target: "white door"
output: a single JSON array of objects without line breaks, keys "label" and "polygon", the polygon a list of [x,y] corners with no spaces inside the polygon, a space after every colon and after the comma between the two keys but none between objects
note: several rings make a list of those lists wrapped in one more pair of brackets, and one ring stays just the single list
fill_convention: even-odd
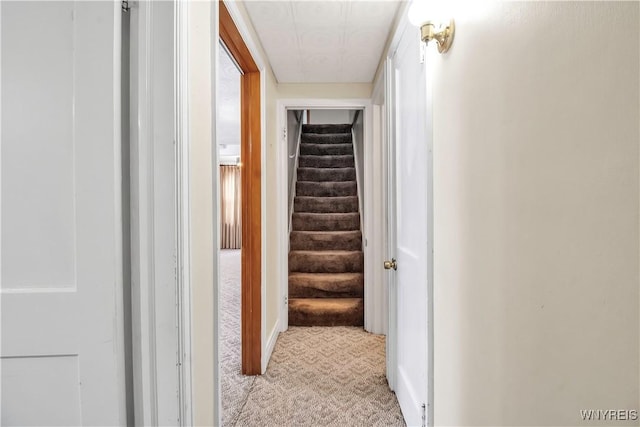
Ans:
[{"label": "white door", "polygon": [[395,348],[395,354],[391,354],[392,367],[391,379],[406,422],[409,426],[422,425],[428,423],[429,355],[428,341],[429,319],[429,291],[432,261],[431,240],[431,165],[430,140],[427,105],[425,65],[420,63],[419,53],[420,49],[417,28],[407,27],[392,61],[389,83],[392,87],[392,103],[394,110],[391,115],[393,126],[390,141],[389,185],[388,200],[390,224],[389,257],[397,259],[397,271],[390,270],[393,277],[390,281],[390,304],[394,304],[391,313],[395,312],[395,328],[390,324],[390,346]]},{"label": "white door", "polygon": [[123,337],[122,240],[120,130],[120,36],[121,11],[119,2],[0,2],[1,27],[1,268],[1,425],[122,425],[126,423]]}]

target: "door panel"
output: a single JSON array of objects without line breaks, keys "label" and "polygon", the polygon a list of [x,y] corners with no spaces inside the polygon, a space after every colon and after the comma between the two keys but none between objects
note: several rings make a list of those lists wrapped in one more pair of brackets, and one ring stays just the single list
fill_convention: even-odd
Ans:
[{"label": "door panel", "polygon": [[122,294],[122,243],[120,139],[120,3],[104,2],[2,2],[0,6],[1,22],[2,192],[1,375],[1,425],[120,425],[125,423],[125,409]]},{"label": "door panel", "polygon": [[428,298],[427,287],[429,251],[428,219],[429,156],[426,120],[426,85],[425,66],[419,62],[419,37],[412,26],[404,34],[393,61],[393,77],[395,104],[395,136],[392,140],[394,145],[392,152],[395,156],[395,184],[390,189],[395,192],[395,203],[390,204],[390,209],[395,209],[395,256],[398,268],[395,273],[396,326],[396,379],[395,390],[406,421],[408,425],[421,425],[423,421],[422,405],[427,403],[428,365],[427,341],[428,333]]}]

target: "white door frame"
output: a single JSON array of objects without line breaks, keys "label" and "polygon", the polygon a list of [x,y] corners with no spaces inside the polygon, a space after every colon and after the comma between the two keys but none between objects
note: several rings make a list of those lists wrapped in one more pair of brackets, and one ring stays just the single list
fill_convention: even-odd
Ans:
[{"label": "white door frame", "polygon": [[[388,190],[395,187],[395,172],[394,163],[390,161],[396,155],[392,152],[393,146],[391,142],[395,131],[393,118],[395,113],[395,101],[392,82],[393,71],[391,59],[387,58],[381,68],[381,72],[375,82],[372,99],[374,104],[384,107],[381,113],[381,161],[382,183],[379,193],[381,200],[382,218],[379,224],[382,236],[381,258],[385,260],[390,259],[395,243],[395,209],[388,210],[388,206],[395,206],[395,194]],[[387,314],[386,363],[386,372],[388,384],[391,390],[395,390],[396,383],[397,323],[397,304],[395,290],[396,283],[395,275],[388,271],[384,271],[381,281],[387,294]]]},{"label": "white door frame", "polygon": [[[134,386],[134,413],[136,425],[192,425],[190,296],[189,173],[188,97],[187,92],[188,37],[187,2],[176,2],[160,4],[153,2],[137,2],[130,7],[131,21],[131,188],[132,303]],[[169,189],[157,184],[158,173],[168,174],[175,185]],[[167,87],[173,88],[172,102],[167,102],[167,97],[159,99],[158,92]],[[168,278],[157,277],[156,272],[160,267],[162,276],[166,276],[167,267],[173,271],[173,286],[167,286]],[[156,144],[175,141],[171,155],[166,148],[161,155]],[[166,57],[168,51],[173,53],[173,67],[160,66],[161,59]],[[167,221],[166,210],[174,213]],[[160,34],[170,35],[162,40]]]},{"label": "white door frame", "polygon": [[[384,333],[384,322],[379,319],[381,314],[376,309],[386,297],[384,288],[372,289],[373,284],[382,282],[376,279],[376,270],[373,264],[373,246],[368,244],[368,237],[377,232],[372,227],[374,223],[373,196],[374,187],[371,185],[373,157],[373,151],[371,145],[373,128],[372,123],[372,104],[371,99],[334,99],[300,98],[298,99],[279,99],[277,103],[278,124],[280,129],[286,129],[287,110],[324,109],[336,109],[363,110],[364,146],[363,160],[364,172],[363,192],[365,204],[364,209],[365,213],[362,227],[363,237],[365,288],[365,330],[376,333]],[[288,280],[289,224],[288,211],[289,207],[288,188],[289,183],[287,174],[288,164],[287,140],[283,132],[278,132],[279,139],[276,145],[277,185],[277,209],[275,214],[278,219],[276,226],[276,233],[279,238],[278,253],[278,277],[280,301],[279,316],[281,331],[288,330],[288,307],[285,303],[288,299]]]}]

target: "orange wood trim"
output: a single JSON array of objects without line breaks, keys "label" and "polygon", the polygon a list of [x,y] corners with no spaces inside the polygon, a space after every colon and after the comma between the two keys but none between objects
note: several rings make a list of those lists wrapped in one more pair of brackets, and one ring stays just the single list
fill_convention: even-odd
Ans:
[{"label": "orange wood trim", "polygon": [[220,37],[244,73],[245,72],[260,72],[254,61],[250,52],[243,40],[230,14],[223,1],[219,1],[219,29]]},{"label": "orange wood trim", "polygon": [[242,197],[242,287],[242,370],[244,374],[251,375],[260,374],[261,368],[261,184],[260,77],[260,72],[250,72],[243,75],[241,82],[241,121]]},{"label": "orange wood trim", "polygon": [[244,73],[241,79],[241,158],[242,242],[241,307],[242,373],[246,375],[257,375],[261,373],[261,198],[261,150],[260,73],[249,51],[223,2],[219,1],[219,19],[220,37]]}]

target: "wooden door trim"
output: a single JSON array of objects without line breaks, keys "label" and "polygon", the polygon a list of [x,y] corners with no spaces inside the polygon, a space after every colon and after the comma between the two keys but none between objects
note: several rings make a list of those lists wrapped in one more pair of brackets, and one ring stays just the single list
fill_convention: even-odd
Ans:
[{"label": "wooden door trim", "polygon": [[261,373],[261,239],[262,235],[261,224],[261,103],[260,72],[252,56],[223,1],[219,1],[219,18],[220,38],[242,70],[241,85],[241,151],[242,251],[241,298],[241,319],[242,373],[246,375],[257,375]]},{"label": "wooden door trim", "polygon": [[222,0],[219,0],[219,29],[220,37],[244,73],[260,72],[252,56],[230,14],[227,8]]}]

